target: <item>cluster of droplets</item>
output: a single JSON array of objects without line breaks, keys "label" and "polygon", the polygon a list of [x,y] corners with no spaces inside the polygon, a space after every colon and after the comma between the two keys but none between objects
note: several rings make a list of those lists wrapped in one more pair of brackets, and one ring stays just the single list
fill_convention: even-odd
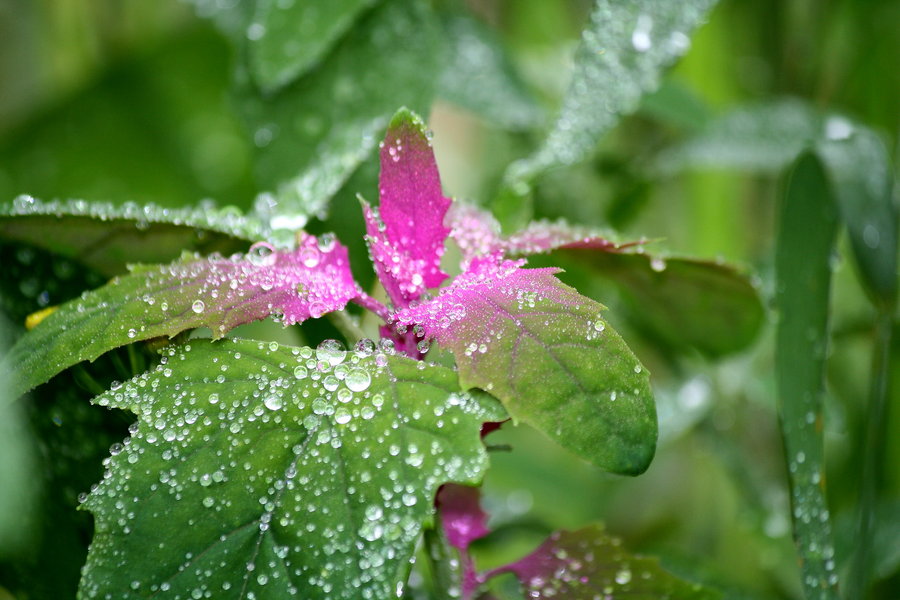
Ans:
[{"label": "cluster of droplets", "polygon": [[[232,588],[259,594],[265,585],[292,597],[335,597],[353,592],[363,598],[387,598],[396,564],[410,559],[422,520],[432,512],[431,499],[442,481],[473,481],[487,465],[477,432],[488,414],[472,396],[453,392],[456,376],[445,370],[425,389],[419,380],[426,364],[393,357],[392,346],[363,340],[350,350],[335,340],[327,340],[314,349],[281,346],[275,342],[198,342],[166,350],[159,368],[113,388],[96,400],[101,405],[132,409],[139,416],[129,439],[111,449],[104,477],[87,502],[98,518],[98,533],[85,579],[86,597],[102,596],[116,564],[140,560],[118,542],[138,529],[163,556],[153,570],[158,576],[135,578],[132,589],[154,594],[189,580],[191,597],[213,597]],[[155,525],[162,518],[191,534],[182,536]],[[202,363],[206,375],[197,376]]]},{"label": "cluster of droplets", "polygon": [[[321,316],[330,311],[343,308],[346,303],[359,293],[350,273],[345,249],[337,244],[333,235],[327,234],[317,239],[312,236],[301,236],[298,249],[284,253],[265,241],[253,245],[246,254],[236,254],[228,258],[217,255],[174,263],[152,271],[142,271],[128,277],[143,279],[143,285],[134,294],[151,309],[158,311],[157,318],[142,319],[152,323],[172,321],[177,324],[193,312],[194,317],[187,321],[195,326],[205,325],[210,327],[217,338],[235,326],[271,315],[286,325]],[[130,338],[145,337],[146,328],[143,324],[136,326],[131,318],[120,325]]]},{"label": "cluster of droplets", "polygon": [[133,222],[138,230],[147,230],[154,222],[197,228],[200,235],[204,229],[251,239],[263,239],[268,237],[269,230],[260,220],[243,214],[240,210],[233,206],[219,207],[211,200],[201,201],[197,206],[177,208],[162,207],[151,203],[140,204],[133,202],[118,204],[77,199],[44,201],[28,195],[17,196],[11,205],[0,205],[0,216],[54,215],[59,217],[70,216],[82,216],[101,221],[125,220]]}]

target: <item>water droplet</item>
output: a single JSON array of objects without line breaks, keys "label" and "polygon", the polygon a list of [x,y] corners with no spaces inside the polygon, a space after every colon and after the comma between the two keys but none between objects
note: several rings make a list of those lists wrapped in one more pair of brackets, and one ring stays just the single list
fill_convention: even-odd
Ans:
[{"label": "water droplet", "polygon": [[283,402],[281,397],[275,394],[265,397],[264,404],[268,409],[273,410],[280,410],[283,406]]},{"label": "water droplet", "polygon": [[192,307],[193,312],[199,314],[203,312],[205,308],[205,303],[201,300],[197,300],[193,302]]},{"label": "water droplet", "polygon": [[360,392],[366,390],[369,386],[371,382],[371,377],[368,371],[361,367],[357,367],[350,370],[346,377],[345,382],[349,389],[355,392]]},{"label": "water droplet", "polygon": [[332,339],[327,339],[318,345],[316,352],[316,356],[318,360],[328,362],[332,367],[342,363],[346,356],[346,351],[340,341]]}]

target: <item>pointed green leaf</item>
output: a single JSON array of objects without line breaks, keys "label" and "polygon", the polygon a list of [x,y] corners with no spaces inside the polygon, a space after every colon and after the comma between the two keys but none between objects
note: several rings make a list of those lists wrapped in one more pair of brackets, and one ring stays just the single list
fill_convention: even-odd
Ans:
[{"label": "pointed green leaf", "polygon": [[278,252],[263,244],[253,247],[247,256],[238,255],[228,259],[217,258],[185,260],[165,266],[142,267],[61,306],[18,340],[7,357],[16,374],[14,392],[19,395],[48,380],[61,371],[84,360],[93,360],[111,349],[138,341],[165,336],[172,337],[183,331],[207,326],[217,339],[238,325],[277,315],[288,325],[343,308],[360,291],[350,275],[346,248],[335,244],[327,251],[318,252],[316,238],[308,235],[301,248],[293,252]]},{"label": "pointed green leaf", "polygon": [[544,142],[533,156],[511,165],[506,174],[507,191],[521,197],[527,193],[529,181],[547,169],[557,166],[574,164],[587,158],[594,149],[600,137],[615,125],[620,117],[635,110],[642,95],[658,87],[662,70],[689,49],[691,32],[704,21],[715,0],[692,0],[685,2],[671,2],[667,0],[640,0],[632,2],[615,2],[608,0],[597,0],[575,58],[575,68],[559,116]]},{"label": "pointed green leaf", "polygon": [[434,299],[400,311],[394,318],[402,325],[418,325],[454,354],[463,386],[482,388],[501,400],[512,417],[528,423],[571,451],[602,468],[617,473],[635,475],[645,471],[654,455],[657,437],[657,421],[648,373],[617,333],[601,318],[602,305],[581,295],[554,278],[555,269],[519,269],[516,262],[508,261],[502,264],[476,263]]},{"label": "pointed green leaf", "polygon": [[272,201],[278,205],[265,211],[282,219],[291,215],[325,215],[330,199],[377,146],[378,137],[396,108],[405,105],[426,114],[432,98],[435,73],[440,66],[443,54],[436,22],[430,8],[418,1],[400,0],[378,6],[357,23],[352,32],[345,36],[319,67],[271,96],[262,97],[249,88],[243,92],[241,102],[260,152],[257,167],[260,184],[274,190]]},{"label": "pointed green leaf", "polygon": [[832,255],[838,224],[838,212],[821,163],[813,154],[803,154],[793,168],[782,203],[776,251],[777,305],[779,316],[776,338],[776,378],[781,426],[790,479],[794,537],[802,567],[802,580],[808,598],[838,599],[833,545],[825,487],[822,397],[824,390],[824,371],[827,348]]},{"label": "pointed green leaf", "polygon": [[296,79],[318,63],[347,31],[365,9],[375,4],[379,0],[331,0],[327,2],[313,2],[273,0],[257,0],[255,17],[247,28],[249,63],[257,83],[264,92],[269,93]]},{"label": "pointed green leaf", "polygon": [[29,196],[20,196],[10,203],[0,204],[0,237],[36,246],[75,260],[107,276],[124,273],[127,264],[168,262],[175,259],[185,250],[208,254],[215,252],[229,254],[246,248],[247,243],[268,238],[268,231],[258,219],[245,216],[234,208],[218,209],[213,206],[202,206],[183,208],[168,208],[150,204],[140,206],[131,202],[123,205],[77,200],[44,202]]},{"label": "pointed green leaf", "polygon": [[716,591],[678,578],[663,569],[657,559],[632,555],[623,549],[620,540],[607,534],[600,525],[593,525],[576,531],[560,531],[553,534],[532,553],[518,561],[490,572],[489,576],[507,572],[513,572],[522,582],[527,597],[536,599],[563,598],[570,600],[590,600],[625,597],[635,600],[656,600],[662,598],[685,600],[715,600],[723,597]]},{"label": "pointed green leaf", "polygon": [[403,585],[423,521],[432,518],[435,490],[446,481],[477,483],[488,464],[480,436],[481,423],[505,417],[490,396],[459,393],[454,371],[393,356],[289,348],[248,341],[192,342],[159,368],[97,398],[99,404],[132,410],[139,418],[132,437],[107,463],[108,473],[86,502],[98,523],[81,584],[81,597],[166,598],[389,598]]}]

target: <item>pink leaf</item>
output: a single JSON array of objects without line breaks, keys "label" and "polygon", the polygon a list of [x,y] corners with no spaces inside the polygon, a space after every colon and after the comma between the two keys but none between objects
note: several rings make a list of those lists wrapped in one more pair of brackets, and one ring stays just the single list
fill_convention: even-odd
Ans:
[{"label": "pink leaf", "polygon": [[721,597],[718,592],[677,578],[660,567],[658,560],[631,555],[622,548],[620,540],[606,534],[601,526],[593,525],[574,532],[560,531],[554,533],[532,553],[518,561],[486,573],[483,580],[505,572],[514,573],[522,582],[526,597],[535,599],[564,598],[571,600],[588,600],[625,597],[637,600],[651,600],[661,598],[679,598],[685,600],[713,600]]},{"label": "pink leaf", "polygon": [[478,488],[449,483],[442,486],[437,495],[436,501],[440,512],[442,526],[450,544],[461,551],[465,551],[473,540],[482,538],[490,532],[486,525],[488,516],[481,508],[479,504],[480,493]]},{"label": "pink leaf", "polygon": [[448,213],[447,222],[451,228],[450,235],[461,249],[464,259],[464,263],[476,257],[500,254],[523,256],[547,252],[557,249],[591,249],[608,252],[615,252],[642,244],[645,241],[616,242],[609,239],[600,232],[592,229],[574,226],[561,221],[553,222],[544,220],[531,223],[525,229],[505,238],[501,236],[499,224],[490,213],[471,205],[455,203]]},{"label": "pink leaf", "polygon": [[[298,323],[344,307],[348,301],[359,295],[360,291],[350,272],[347,249],[331,238],[318,238],[305,234],[294,251],[277,251],[265,242],[256,243],[246,255],[236,255],[228,259],[211,257],[207,259],[176,263],[157,269],[144,268],[139,272],[147,279],[144,295],[157,298],[160,303],[174,292],[183,298],[195,298],[187,314],[194,314],[194,326],[205,325],[212,329],[214,337],[220,337],[235,326],[275,315],[286,325]],[[178,314],[168,316],[179,322]],[[177,304],[169,299],[170,306]]]},{"label": "pink leaf", "polygon": [[401,109],[392,119],[381,147],[381,170],[379,184],[381,225],[370,211],[366,211],[367,228],[378,275],[396,306],[404,306],[421,295],[424,289],[438,287],[447,276],[439,267],[449,229],[442,224],[451,201],[443,195],[439,174],[425,126],[421,119],[406,109]]}]

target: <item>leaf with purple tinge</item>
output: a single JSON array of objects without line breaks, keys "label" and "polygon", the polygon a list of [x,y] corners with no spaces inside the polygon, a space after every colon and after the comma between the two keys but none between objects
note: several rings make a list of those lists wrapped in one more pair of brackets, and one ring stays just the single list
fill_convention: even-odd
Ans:
[{"label": "leaf with purple tinge", "polygon": [[502,237],[500,233],[500,225],[490,213],[472,205],[456,203],[451,207],[446,220],[451,229],[450,235],[458,245],[463,255],[464,262],[476,257],[498,254],[525,256],[547,252],[557,249],[590,249],[606,252],[618,252],[645,243],[645,240],[622,242],[618,242],[593,229],[571,225],[562,221],[553,222],[546,220],[532,222],[524,229],[507,237]]},{"label": "leaf with purple tinge", "polygon": [[443,244],[450,230],[442,224],[451,201],[443,195],[438,170],[424,122],[408,109],[400,109],[392,119],[381,147],[381,169],[379,183],[379,215],[375,215],[364,205],[367,229],[377,273],[394,303],[401,307],[418,298],[425,289],[438,287],[447,276],[440,268],[440,260],[444,249]]},{"label": "leaf with purple tinge", "polygon": [[721,597],[720,593],[709,588],[682,580],[662,569],[656,559],[633,556],[622,549],[620,540],[606,534],[601,525],[593,525],[573,532],[565,531],[555,532],[532,553],[518,561],[489,572],[486,577],[507,573],[514,573],[522,583],[527,598],[565,598],[571,600],[588,600],[624,597],[634,600],[656,600],[660,598],[687,600],[714,600]]},{"label": "leaf with purple tinge", "polygon": [[465,551],[472,541],[482,538],[490,532],[486,525],[489,516],[481,509],[479,503],[480,493],[478,488],[450,483],[442,486],[437,495],[436,502],[440,512],[442,527],[449,543],[459,550]]},{"label": "leaf with purple tinge", "polygon": [[612,472],[635,475],[644,471],[654,455],[658,424],[647,372],[619,336],[599,315],[604,306],[581,295],[553,277],[558,269],[520,269],[525,260],[513,261],[490,257],[473,259],[468,270],[459,276],[434,299],[402,310],[393,316],[397,326],[419,325],[424,336],[432,336],[455,355],[462,387],[484,389],[502,401],[512,418],[526,422],[585,459]]},{"label": "leaf with purple tinge", "polygon": [[321,316],[328,312],[341,309],[361,293],[350,272],[346,248],[326,236],[319,239],[307,235],[300,239],[296,250],[288,252],[275,251],[268,243],[256,243],[247,255],[179,261],[166,266],[141,266],[101,287],[63,305],[19,340],[7,357],[19,375],[15,388],[16,396],[46,381],[63,370],[84,360],[93,360],[111,349],[137,341],[164,336],[172,336],[189,329],[208,327],[217,339],[235,326],[275,315],[286,325]]}]

